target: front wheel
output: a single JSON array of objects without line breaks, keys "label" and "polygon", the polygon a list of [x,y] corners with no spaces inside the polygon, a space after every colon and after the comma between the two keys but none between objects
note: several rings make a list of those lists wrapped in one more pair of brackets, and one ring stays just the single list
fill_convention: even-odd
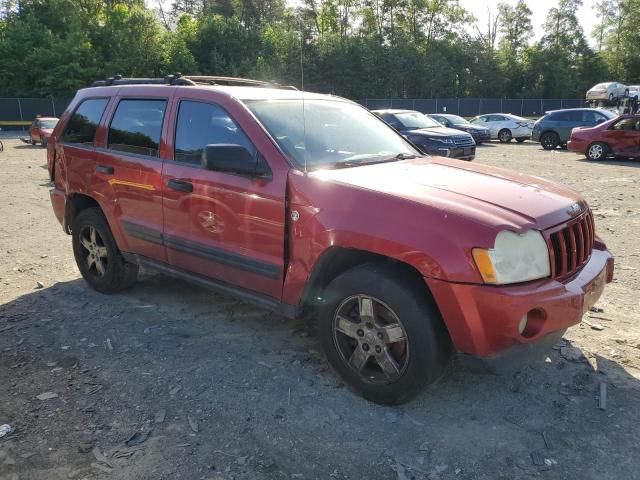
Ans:
[{"label": "front wheel", "polygon": [[397,404],[405,402],[417,394],[422,388],[438,379],[442,374],[451,353],[451,342],[438,310],[425,286],[401,269],[382,264],[367,264],[347,271],[331,282],[326,293],[326,301],[321,313],[319,329],[321,343],[329,361],[345,381],[365,398],[379,404]]},{"label": "front wheel", "polygon": [[72,241],[74,254],[77,265],[83,277],[92,288],[99,292],[107,294],[116,292],[132,286],[136,281],[138,270],[138,266],[129,262],[124,259],[117,246],[105,218],[99,208],[90,208],[80,212],[73,221],[72,228]]},{"label": "front wheel", "polygon": [[501,129],[498,134],[498,138],[501,143],[509,143],[512,139],[512,134],[510,130],[508,129]]},{"label": "front wheel", "polygon": [[609,148],[607,144],[601,142],[597,142],[590,145],[587,150],[586,155],[587,159],[593,161],[604,160],[608,154]]},{"label": "front wheel", "polygon": [[560,144],[560,140],[558,134],[554,132],[546,132],[541,136],[540,141],[541,144],[544,150],[553,150]]}]

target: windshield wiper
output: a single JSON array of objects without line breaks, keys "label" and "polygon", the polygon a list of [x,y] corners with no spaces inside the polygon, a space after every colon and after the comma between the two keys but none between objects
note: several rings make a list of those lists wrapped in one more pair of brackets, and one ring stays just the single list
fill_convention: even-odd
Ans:
[{"label": "windshield wiper", "polygon": [[410,159],[417,158],[416,155],[407,152],[403,152],[391,157],[376,157],[368,159],[352,160],[338,162],[331,164],[328,168],[338,169],[339,168],[347,168],[382,163],[386,163],[401,160],[405,160]]}]

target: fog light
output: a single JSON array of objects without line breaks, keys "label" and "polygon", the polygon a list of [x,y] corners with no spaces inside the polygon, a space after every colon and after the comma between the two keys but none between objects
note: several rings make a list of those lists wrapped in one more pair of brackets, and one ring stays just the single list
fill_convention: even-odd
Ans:
[{"label": "fog light", "polygon": [[528,318],[528,314],[525,314],[521,319],[518,326],[518,332],[522,335],[527,325]]},{"label": "fog light", "polygon": [[536,308],[528,311],[520,320],[518,326],[518,331],[524,338],[532,338],[540,333],[546,320],[546,312],[541,308]]}]

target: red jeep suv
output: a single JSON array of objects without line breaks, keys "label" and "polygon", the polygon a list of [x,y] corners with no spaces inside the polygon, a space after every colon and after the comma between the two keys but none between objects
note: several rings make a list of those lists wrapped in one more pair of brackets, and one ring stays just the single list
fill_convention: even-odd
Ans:
[{"label": "red jeep suv", "polygon": [[348,383],[368,399],[387,404],[403,402],[440,376],[452,352],[494,366],[515,363],[550,348],[597,300],[613,274],[613,259],[595,231],[592,213],[580,194],[558,184],[505,170],[421,154],[399,134],[360,105],[338,97],[308,93],[256,81],[218,77],[172,77],[164,79],[108,79],[78,92],[49,139],[48,156],[53,210],[69,235],[81,275],[97,291],[110,294],[134,284],[139,266],[155,268],[170,275],[216,289],[292,317],[317,317],[320,340],[331,364]]}]

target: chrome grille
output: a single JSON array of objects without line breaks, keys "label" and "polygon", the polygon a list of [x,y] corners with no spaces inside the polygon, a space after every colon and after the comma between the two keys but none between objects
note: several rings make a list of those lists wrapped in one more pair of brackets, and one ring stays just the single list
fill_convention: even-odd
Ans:
[{"label": "chrome grille", "polygon": [[589,210],[579,217],[567,223],[549,230],[546,233],[551,263],[551,274],[552,278],[564,277],[573,274],[583,266],[590,258],[595,240],[595,229],[592,212]]},{"label": "chrome grille", "polygon": [[453,140],[456,146],[473,146],[474,142],[472,137],[470,136],[455,136],[454,135]]}]

